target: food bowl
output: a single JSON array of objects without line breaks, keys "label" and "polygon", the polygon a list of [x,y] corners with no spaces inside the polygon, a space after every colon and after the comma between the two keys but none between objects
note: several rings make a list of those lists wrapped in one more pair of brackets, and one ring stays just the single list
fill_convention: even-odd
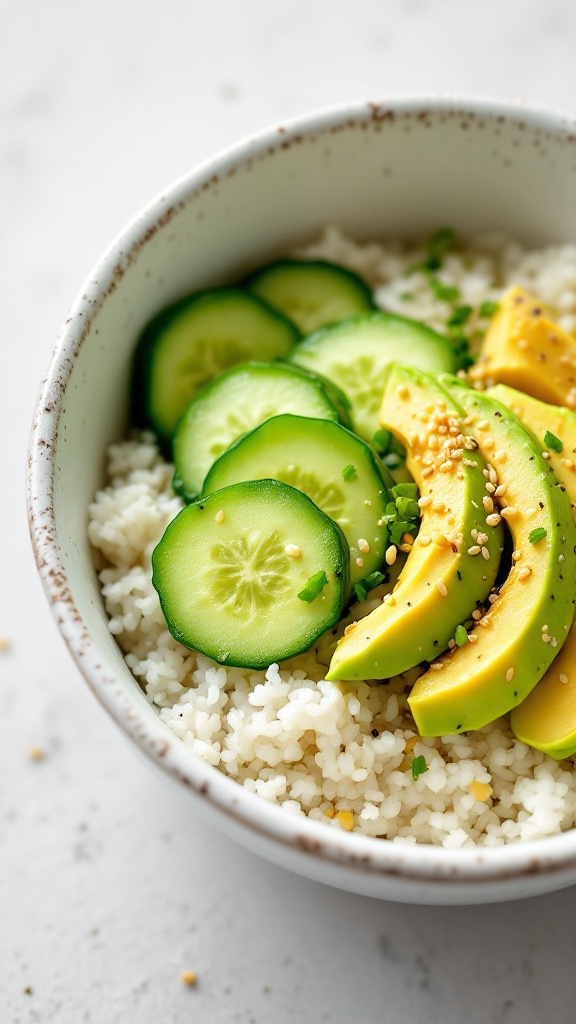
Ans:
[{"label": "food bowl", "polygon": [[547,838],[491,848],[459,849],[401,844],[329,828],[320,822],[291,814],[253,794],[200,759],[173,734],[147,702],[110,633],[87,535],[87,507],[103,479],[106,447],[128,427],[130,371],[135,342],[144,324],[162,307],[190,291],[238,279],[245,271],[316,237],[325,225],[334,224],[359,241],[383,237],[416,238],[447,224],[466,235],[497,228],[529,244],[563,243],[576,240],[576,124],[568,117],[500,102],[451,99],[405,99],[358,103],[308,116],[268,131],[217,156],[163,192],[115,240],[86,281],[64,325],[37,406],[29,457],[29,518],[37,564],[59,627],[88,684],[126,734],[166,776],[189,790],[192,799],[216,825],[259,855],[311,878],[367,896],[416,903],[472,903],[519,898],[561,888],[576,882],[576,830]]}]

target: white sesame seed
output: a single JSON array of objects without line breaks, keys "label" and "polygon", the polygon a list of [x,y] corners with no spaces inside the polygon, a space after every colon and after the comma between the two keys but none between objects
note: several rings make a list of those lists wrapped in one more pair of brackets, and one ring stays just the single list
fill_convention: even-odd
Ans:
[{"label": "white sesame seed", "polygon": [[431,537],[427,535],[418,535],[417,541],[423,546],[428,546],[431,542]]},{"label": "white sesame seed", "polygon": [[490,495],[494,493],[496,489],[492,483],[488,482],[487,482],[485,486],[486,491],[490,494]]},{"label": "white sesame seed", "polygon": [[480,554],[481,548],[479,545],[474,545],[470,547],[469,547],[467,551],[468,554],[474,556]]},{"label": "white sesame seed", "polygon": [[495,485],[499,484],[498,483],[498,478],[497,473],[493,466],[489,466],[489,475],[490,481]]},{"label": "white sesame seed", "polygon": [[549,451],[542,451],[541,455],[543,456],[541,457],[547,461],[549,460],[551,456]]},{"label": "white sesame seed", "polygon": [[513,562],[516,562],[521,558],[522,554],[521,550],[517,549],[512,552],[512,556],[511,557]]},{"label": "white sesame seed", "polygon": [[494,504],[492,499],[489,495],[485,495],[482,500],[483,506],[485,510],[490,513],[494,510]]},{"label": "white sesame seed", "polygon": [[285,547],[285,551],[288,556],[292,558],[299,558],[301,554],[301,550],[299,546],[295,544],[287,544]]},{"label": "white sesame seed", "polygon": [[418,504],[421,509],[427,508],[432,502],[432,497],[428,495],[429,496],[423,496],[418,499]]},{"label": "white sesame seed", "polygon": [[517,577],[520,582],[528,578],[531,574],[532,570],[530,566],[526,566],[520,570]]},{"label": "white sesame seed", "polygon": [[370,545],[365,538],[359,538],[357,544],[359,551],[363,553],[369,553],[370,549]]},{"label": "white sesame seed", "polygon": [[518,514],[518,510],[512,506],[508,505],[501,509],[501,516],[506,519],[513,518]]},{"label": "white sesame seed", "polygon": [[472,539],[476,540],[478,536],[478,530],[474,528],[474,529],[471,530],[471,535]]},{"label": "white sesame seed", "polygon": [[510,667],[507,671],[506,673],[506,677],[505,677],[507,682],[511,682],[514,677],[515,671],[514,667]]},{"label": "white sesame seed", "polygon": [[500,449],[495,452],[494,456],[494,460],[498,463],[505,463],[507,460],[507,455],[506,450]]},{"label": "white sesame seed", "polygon": [[552,638],[551,637],[547,632],[543,632],[541,637],[544,643],[548,643],[550,642]]},{"label": "white sesame seed", "polygon": [[567,685],[569,680],[568,681],[568,676],[562,673],[559,675],[559,679],[562,684]]},{"label": "white sesame seed", "polygon": [[356,565],[360,568],[363,568],[364,564],[364,560],[360,557],[357,557],[355,560]]},{"label": "white sesame seed", "polygon": [[485,431],[485,430],[489,429],[489,421],[484,419],[485,420],[481,420],[476,424],[476,428],[481,431]]},{"label": "white sesame seed", "polygon": [[444,665],[442,662],[435,662],[431,663],[430,668],[433,670],[439,671],[439,670],[443,669]]},{"label": "white sesame seed", "polygon": [[448,590],[445,584],[440,580],[436,581],[436,586],[441,596],[446,597],[448,594]]},{"label": "white sesame seed", "polygon": [[550,644],[551,647],[554,648],[557,646],[557,640],[555,637],[551,637]]},{"label": "white sesame seed", "polygon": [[445,461],[439,467],[441,472],[448,473],[453,471],[454,465],[452,461]]},{"label": "white sesame seed", "polygon": [[395,606],[396,602],[396,600],[393,594],[389,593],[389,594],[385,595],[383,599],[383,602],[391,606]]},{"label": "white sesame seed", "polygon": [[501,516],[497,513],[493,513],[487,516],[486,521],[487,525],[491,527],[495,527],[499,524],[501,520]]},{"label": "white sesame seed", "polygon": [[422,477],[425,478],[429,477],[434,471],[432,467],[426,467],[422,472]]},{"label": "white sesame seed", "polygon": [[366,500],[365,499],[364,504],[366,507],[371,507],[372,503],[370,500]]},{"label": "white sesame seed", "polygon": [[485,544],[488,540],[488,535],[485,533],[478,533],[477,538],[478,543],[481,545]]},{"label": "white sesame seed", "polygon": [[495,447],[495,441],[491,438],[487,438],[484,443],[484,449],[487,451],[493,451]]},{"label": "white sesame seed", "polygon": [[384,521],[381,517],[377,522],[377,524],[380,528],[381,527],[384,525]]},{"label": "white sesame seed", "polygon": [[474,633],[468,633],[468,642],[473,643],[477,642],[478,636]]},{"label": "white sesame seed", "polygon": [[385,558],[386,562],[389,566],[393,565],[396,560],[397,554],[397,549],[395,545],[390,545],[386,551]]},{"label": "white sesame seed", "polygon": [[472,613],[472,618],[477,621],[479,621],[482,617],[482,613],[479,609],[475,609]]},{"label": "white sesame seed", "polygon": [[507,485],[505,484],[501,484],[496,488],[495,493],[496,497],[502,497],[505,493],[507,489]]},{"label": "white sesame seed", "polygon": [[485,560],[489,560],[490,558],[490,553],[487,547],[483,546],[482,546],[481,550],[482,556]]},{"label": "white sesame seed", "polygon": [[558,559],[560,563],[565,561],[565,556],[562,554],[560,554]]},{"label": "white sesame seed", "polygon": [[220,524],[224,522],[225,518],[225,513],[223,509],[219,509],[215,515],[215,521]]},{"label": "white sesame seed", "polygon": [[488,600],[490,604],[494,604],[498,599],[499,595],[497,594],[490,594]]}]

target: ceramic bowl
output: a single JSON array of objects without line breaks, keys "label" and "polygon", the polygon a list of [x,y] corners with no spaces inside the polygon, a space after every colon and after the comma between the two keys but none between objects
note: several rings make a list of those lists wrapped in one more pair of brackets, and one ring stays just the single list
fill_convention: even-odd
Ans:
[{"label": "ceramic bowl", "polygon": [[268,131],[217,156],[163,192],[118,236],[85,282],[63,328],[38,403],[30,448],[29,513],[37,564],[60,629],[85,679],[126,735],[220,827],[256,853],[307,876],[364,895],[407,902],[467,903],[516,898],[561,888],[576,882],[576,832],[499,848],[452,850],[429,846],[405,846],[328,828],[325,824],[290,814],[254,795],[195,756],[161,721],[146,701],[109,632],[87,538],[87,506],[103,479],[106,446],[127,428],[129,376],[134,343],[144,323],[164,305],[192,290],[233,280],[246,270],[316,236],[324,225],[334,223],[356,239],[421,236],[447,224],[466,234],[493,228],[505,230],[530,245],[576,240],[576,125],[567,117],[499,102],[446,99],[409,99],[358,103],[308,116]]}]

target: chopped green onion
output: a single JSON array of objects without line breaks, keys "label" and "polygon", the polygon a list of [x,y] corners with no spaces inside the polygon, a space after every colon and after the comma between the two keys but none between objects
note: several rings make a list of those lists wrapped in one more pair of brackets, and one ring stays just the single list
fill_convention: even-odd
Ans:
[{"label": "chopped green onion", "polygon": [[546,449],[552,450],[556,452],[561,452],[563,449],[563,444],[561,440],[555,435],[549,431],[546,431],[544,437],[544,442]]},{"label": "chopped green onion", "polygon": [[387,575],[375,570],[374,572],[368,575],[365,580],[361,581],[365,587],[369,590],[371,590],[377,587],[382,583],[386,581]]},{"label": "chopped green onion", "polygon": [[473,311],[472,307],[468,305],[463,305],[455,308],[447,321],[448,328],[460,326],[468,320]]},{"label": "chopped green onion", "polygon": [[410,292],[405,292],[400,294],[399,298],[403,301],[412,301],[414,297],[412,293]]},{"label": "chopped green onion", "polygon": [[400,497],[396,499],[396,505],[399,516],[405,519],[418,519],[420,516],[420,508],[417,501],[407,497]]},{"label": "chopped green onion", "polygon": [[300,600],[310,603],[316,599],[320,594],[329,581],[325,571],[321,570],[310,578],[304,588],[297,595]]},{"label": "chopped green onion", "polygon": [[414,780],[417,780],[420,775],[424,773],[428,770],[428,766],[425,759],[424,755],[420,755],[412,759],[411,764],[412,776]]},{"label": "chopped green onion", "polygon": [[351,463],[342,470],[342,474],[344,481],[348,481],[355,478],[357,474],[356,468]]},{"label": "chopped green onion", "polygon": [[400,546],[403,542],[403,537],[405,533],[410,533],[416,529],[416,524],[408,521],[397,521],[390,524],[390,538],[392,543]]},{"label": "chopped green onion", "polygon": [[454,248],[456,238],[453,230],[444,228],[438,231],[430,238],[427,244],[425,265],[428,270],[437,270],[441,266],[443,257],[450,249]]},{"label": "chopped green onion", "polygon": [[464,626],[461,624],[457,626],[454,637],[454,641],[458,647],[462,647],[466,644],[468,639],[468,635],[466,630]]},{"label": "chopped green onion", "polygon": [[387,452],[392,438],[391,432],[381,428],[374,433],[372,440],[372,446],[381,454]]},{"label": "chopped green onion", "polygon": [[498,311],[499,307],[499,303],[493,301],[487,300],[482,302],[479,308],[479,316],[487,318],[491,317]]},{"label": "chopped green onion", "polygon": [[547,533],[546,529],[540,527],[532,530],[529,535],[529,540],[531,544],[537,543],[546,537]]},{"label": "chopped green onion", "polygon": [[418,497],[418,488],[415,483],[407,482],[394,485],[391,489],[391,493],[394,498],[401,497],[407,497],[416,500]]},{"label": "chopped green onion", "polygon": [[445,284],[435,277],[430,277],[429,282],[430,286],[438,300],[447,302],[449,303],[458,301],[460,297],[460,292],[457,287]]},{"label": "chopped green onion", "polygon": [[354,588],[357,599],[360,602],[365,602],[368,592],[362,584],[362,581],[360,581],[355,584]]}]

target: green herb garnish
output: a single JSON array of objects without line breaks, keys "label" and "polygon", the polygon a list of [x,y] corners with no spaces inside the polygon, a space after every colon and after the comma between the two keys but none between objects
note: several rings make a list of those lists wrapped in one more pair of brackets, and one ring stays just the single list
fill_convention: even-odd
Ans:
[{"label": "green herb garnish", "polygon": [[372,445],[380,455],[388,451],[392,437],[391,432],[381,428],[374,433],[372,440]]},{"label": "green herb garnish", "polygon": [[403,301],[412,301],[414,297],[412,293],[410,292],[405,292],[400,294],[399,298]]},{"label": "green herb garnish", "polygon": [[405,483],[400,483],[393,486],[390,493],[394,498],[401,497],[407,497],[416,500],[418,497],[418,488],[416,484],[409,482],[403,482]]},{"label": "green herb garnish", "polygon": [[425,268],[431,271],[435,271],[441,267],[443,258],[447,252],[454,248],[456,237],[453,230],[444,228],[436,232],[429,240],[426,247],[426,251]]},{"label": "green herb garnish", "polygon": [[537,543],[546,537],[547,533],[547,530],[541,527],[532,530],[529,535],[529,543],[533,544]]},{"label": "green herb garnish", "polygon": [[420,775],[424,773],[428,770],[428,766],[425,759],[424,755],[420,755],[412,759],[411,764],[412,776],[414,780],[417,780]]},{"label": "green herb garnish", "polygon": [[342,470],[342,474],[344,481],[348,481],[353,479],[357,476],[357,472],[355,467],[351,463]]},{"label": "green herb garnish", "polygon": [[356,583],[354,587],[357,599],[361,602],[365,601],[368,593],[377,587],[387,579],[386,575],[378,571],[376,571]]},{"label": "green herb garnish", "polygon": [[461,624],[457,626],[454,637],[454,641],[458,647],[462,647],[467,644],[468,636],[466,628]]},{"label": "green herb garnish", "polygon": [[546,431],[544,437],[544,442],[546,449],[552,450],[556,452],[561,452],[563,449],[563,444],[561,440],[555,435],[549,431]]},{"label": "green herb garnish", "polygon": [[457,327],[465,323],[469,318],[473,311],[472,307],[468,305],[463,305],[455,308],[447,321],[447,326],[450,328]]},{"label": "green herb garnish", "polygon": [[498,311],[499,307],[499,303],[494,301],[486,300],[479,305],[479,316],[487,318],[491,317]]},{"label": "green herb garnish", "polygon": [[445,284],[435,277],[429,277],[429,284],[436,298],[440,301],[444,301],[450,303],[457,302],[460,297],[460,290],[454,286]]},{"label": "green herb garnish", "polygon": [[310,603],[317,598],[328,583],[328,578],[324,570],[320,570],[309,579],[305,586],[297,595],[300,600]]}]

